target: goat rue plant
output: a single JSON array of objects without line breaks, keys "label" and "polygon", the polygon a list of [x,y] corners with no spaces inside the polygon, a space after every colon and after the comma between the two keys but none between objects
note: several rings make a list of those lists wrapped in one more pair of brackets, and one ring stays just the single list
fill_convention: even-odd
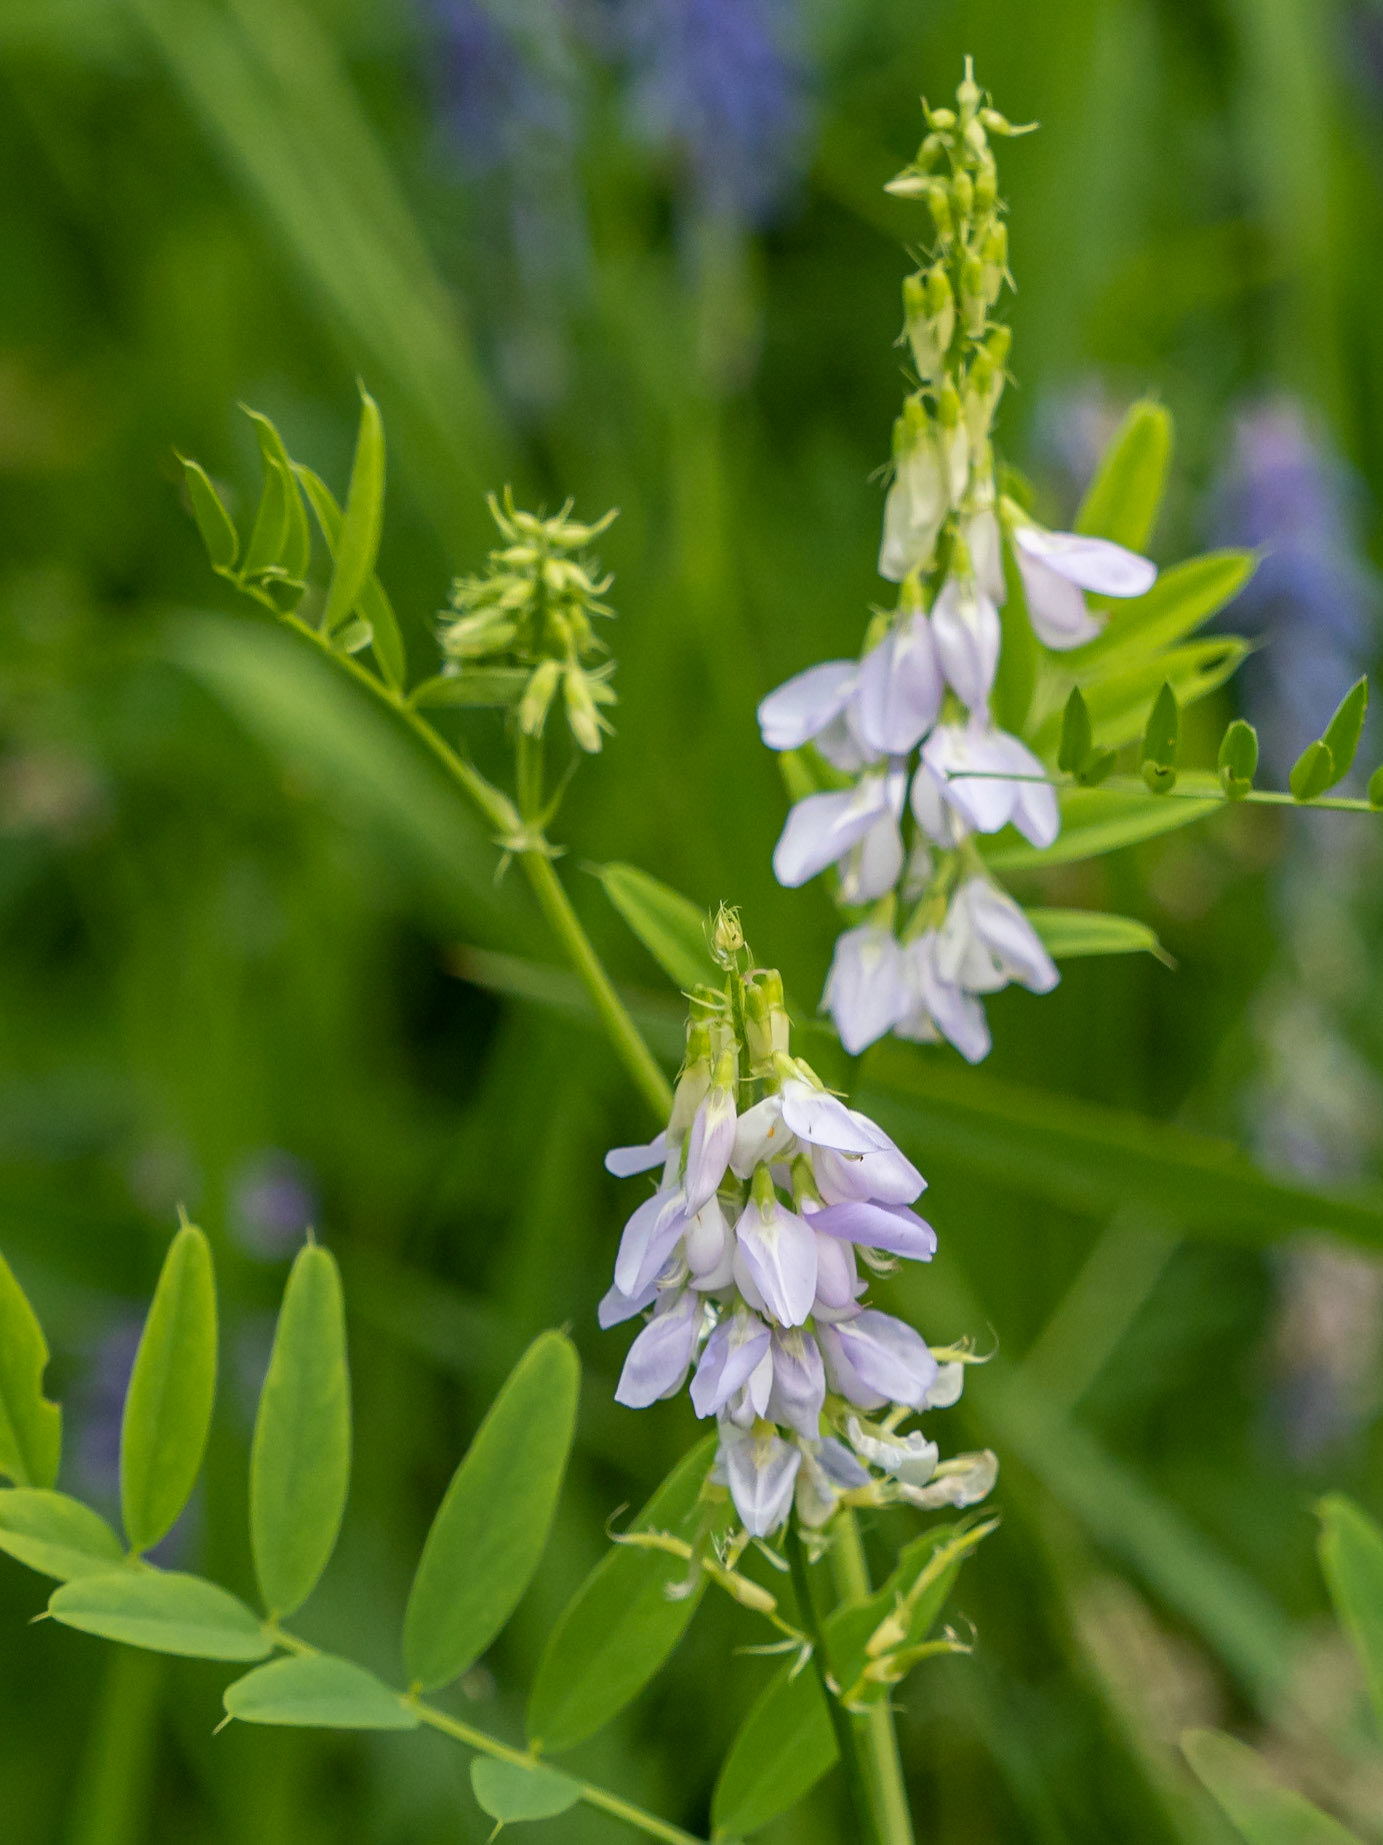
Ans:
[{"label": "goat rue plant", "polygon": [[[576,1424],[579,1362],[567,1335],[545,1332],[519,1360],[460,1462],[420,1554],[403,1625],[397,1683],[306,1643],[290,1625],[327,1567],[345,1511],[351,1462],[350,1390],[341,1284],[331,1252],[309,1239],[288,1278],[255,1424],[247,1499],[258,1608],[211,1581],[149,1560],[194,1491],[211,1422],[217,1375],[216,1289],[207,1238],[184,1220],[169,1248],[129,1380],[120,1450],[122,1532],[58,1489],[61,1411],[43,1396],[46,1340],[10,1269],[0,1265],[0,1549],[57,1582],[52,1619],[125,1645],[233,1663],[228,1722],[444,1732],[471,1751],[475,1800],[499,1824],[542,1821],[582,1802],[650,1838],[690,1842],[692,1833],[561,1767],[561,1757],[621,1712],[658,1673],[710,1589],[741,1605],[751,1649],[782,1656],[731,1745],[710,1802],[716,1839],[752,1836],[839,1764],[859,1840],[908,1845],[913,1835],[892,1704],[909,1672],[971,1643],[941,1618],[961,1563],[993,1529],[994,1453],[943,1453],[944,1419],[977,1355],[967,1342],[944,1347],[870,1300],[899,1263],[930,1261],[938,1236],[916,1209],[926,1181],[903,1149],[802,1056],[781,975],[752,953],[732,903],[710,916],[635,866],[602,866],[605,894],[687,999],[685,1054],[674,1083],[637,1028],[570,904],[550,834],[572,772],[605,747],[615,703],[606,577],[593,554],[607,525],[491,500],[498,541],[480,571],[457,580],[436,626],[438,670],[417,678],[375,563],[383,513],[386,446],[378,407],[366,393],[345,503],[253,411],[264,485],[247,534],[194,460],[183,463],[189,502],[215,572],[360,686],[437,760],[521,870],[646,1108],[652,1138],[606,1156],[632,1193],[600,1326],[633,1326],[615,1396],[630,1411],[688,1391],[687,1454],[614,1542],[555,1625],[530,1690],[525,1741],[489,1734],[434,1699],[486,1653],[540,1566]],[[897,599],[867,616],[856,655],[805,666],[758,707],[764,743],[780,754],[791,803],[773,865],[790,887],[825,873],[844,922],[821,999],[847,1054],[886,1036],[947,1042],[973,1062],[990,1048],[982,999],[1012,980],[1045,994],[1068,956],[1161,950],[1145,923],[1104,913],[1025,908],[1002,885],[1006,872],[1101,855],[1244,801],[1364,810],[1383,805],[1383,769],[1362,798],[1334,794],[1360,743],[1367,687],[1354,686],[1280,792],[1256,789],[1257,738],[1232,722],[1212,769],[1179,762],[1179,713],[1223,684],[1247,651],[1234,636],[1196,634],[1248,580],[1252,555],[1224,551],[1158,570],[1145,557],[1170,459],[1171,421],[1156,402],[1132,406],[1067,533],[1037,523],[1028,486],[1001,455],[998,419],[1010,362],[1008,232],[994,149],[1021,132],[989,105],[967,68],[952,108],[926,109],[922,146],[888,189],[917,207],[919,263],[902,285],[906,396],[894,432],[877,568]],[[1327,1507],[1327,1569],[1375,1680],[1383,1683],[1383,1542],[1351,1507]],[[1240,1758],[1200,1736],[1188,1755],[1246,1838],[1273,1801]],[[498,708],[513,744],[512,785],[498,787],[435,720]],[[883,1583],[870,1583],[859,1525],[873,1519],[893,1558]],[[313,521],[330,567],[315,586]]]}]

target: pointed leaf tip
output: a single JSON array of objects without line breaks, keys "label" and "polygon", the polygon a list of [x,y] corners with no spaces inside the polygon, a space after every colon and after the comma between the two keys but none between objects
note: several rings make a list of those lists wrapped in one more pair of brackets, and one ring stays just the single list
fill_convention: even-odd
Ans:
[{"label": "pointed leaf tip", "polygon": [[0,1255],[0,1478],[9,1478],[16,1487],[50,1488],[57,1476],[61,1444],[61,1409],[43,1395],[43,1377],[49,1354],[43,1331],[30,1303],[4,1258]]}]

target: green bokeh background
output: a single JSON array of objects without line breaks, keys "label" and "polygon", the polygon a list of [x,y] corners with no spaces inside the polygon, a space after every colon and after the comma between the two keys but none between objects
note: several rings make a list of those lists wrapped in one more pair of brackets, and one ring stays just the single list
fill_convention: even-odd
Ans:
[{"label": "green bokeh background", "polygon": [[[1383,28],[1378,7],[1289,0],[1050,0],[1042,6],[816,0],[795,19],[814,69],[814,119],[800,186],[763,233],[699,223],[594,72],[570,183],[585,215],[585,255],[535,288],[505,235],[504,171],[467,171],[439,127],[426,17],[372,0],[2,0],[0,56],[0,1244],[43,1315],[70,1418],[68,1485],[100,1475],[99,1367],[140,1312],[183,1200],[216,1243],[227,1349],[207,1480],[179,1536],[192,1565],[248,1588],[243,1479],[255,1390],[287,1257],[265,1260],[237,1232],[247,1182],[277,1152],[300,1162],[346,1277],[358,1425],[356,1470],[343,1544],[303,1626],[394,1676],[401,1604],[432,1508],[492,1392],[537,1329],[569,1324],[587,1366],[577,1455],[543,1574],[457,1707],[515,1737],[537,1651],[621,1504],[640,1501],[692,1438],[686,1399],[634,1416],[609,1401],[628,1335],[593,1324],[630,1194],[601,1172],[602,1149],[648,1127],[620,1066],[583,1022],[458,978],[465,947],[554,959],[526,889],[428,763],[347,704],[339,735],[291,648],[277,723],[208,690],[204,615],[254,622],[210,574],[181,500],[175,450],[198,456],[246,515],[258,476],[241,399],[273,415],[294,454],[343,489],[360,375],[381,402],[391,443],[383,574],[420,664],[451,573],[476,566],[490,538],[483,491],[622,514],[600,548],[616,579],[619,733],[576,781],[559,822],[569,887],[618,980],[660,1005],[670,996],[584,867],[627,858],[704,903],[738,901],[754,950],[815,996],[836,926],[825,893],[778,891],[768,865],[786,801],[752,718],[765,690],[812,661],[855,649],[871,597],[888,429],[899,399],[898,284],[917,215],[879,190],[918,140],[917,92],[951,90],[967,50],[1002,108],[1042,133],[1000,149],[1012,226],[1014,373],[1000,436],[1060,524],[1073,509],[1038,440],[1039,407],[1093,375],[1117,403],[1151,390],[1177,417],[1176,476],[1154,549],[1164,563],[1206,542],[1206,499],[1245,395],[1297,393],[1378,501],[1383,459],[1383,93],[1366,53]],[[1281,1253],[1137,1208],[1110,1222],[987,1172],[972,1151],[928,1162],[942,1259],[891,1289],[934,1339],[992,1336],[1010,1367],[977,1378],[942,1440],[1000,1448],[1005,1525],[963,1577],[953,1614],[977,1629],[976,1654],[924,1668],[900,1700],[918,1836],[935,1843],[1219,1838],[1171,1748],[1182,1722],[1272,1725],[1265,1659],[1307,1692],[1322,1732],[1267,1731],[1287,1768],[1361,1827],[1381,1773],[1354,1744],[1347,1671],[1321,1637],[1311,1501],[1328,1484],[1383,1510],[1378,1445],[1366,1412],[1346,1442],[1293,1460],[1273,1415]],[[21,1845],[430,1845],[485,1838],[459,1751],[431,1736],[372,1740],[231,1730],[213,1740],[223,1674],[28,1625],[44,1588],[8,1562],[0,1570],[0,1835]],[[1245,813],[1023,889],[1151,919],[1180,963],[1075,963],[1051,998],[997,997],[992,1073],[1034,1091],[1125,1108],[1248,1141],[1256,1008],[1306,975],[1275,941],[1276,896],[1312,821]],[[768,1665],[734,1650],[761,1637],[741,1612],[708,1601],[665,1677],[576,1761],[590,1774],[702,1831],[716,1765]],[[1380,1057],[1376,904],[1319,944],[1339,1031],[1366,1065]],[[848,1837],[831,1782],[768,1836],[797,1845]],[[1094,1248],[1079,1332],[1042,1346],[1042,1372],[1016,1372]],[[603,1841],[617,1829],[581,1811],[547,1824],[551,1839]],[[482,762],[503,769],[502,724],[483,715],[466,732]],[[877,1559],[905,1532],[901,1514],[871,1535]],[[1052,1422],[1033,1422],[1035,1379],[1049,1388]]]}]

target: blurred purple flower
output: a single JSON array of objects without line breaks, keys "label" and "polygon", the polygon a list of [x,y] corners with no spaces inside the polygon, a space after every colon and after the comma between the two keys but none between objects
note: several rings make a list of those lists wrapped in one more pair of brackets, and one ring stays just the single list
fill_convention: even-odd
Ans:
[{"label": "blurred purple flower", "polygon": [[258,1260],[277,1261],[294,1252],[319,1212],[319,1197],[311,1169],[287,1152],[270,1148],[254,1153],[244,1161],[230,1183],[229,1224],[232,1235],[245,1253]]},{"label": "blurred purple flower", "polygon": [[1266,638],[1270,644],[1247,668],[1245,686],[1251,716],[1262,719],[1264,761],[1277,776],[1284,775],[1305,743],[1319,734],[1346,689],[1373,660],[1377,581],[1364,560],[1356,532],[1358,487],[1344,466],[1312,431],[1303,406],[1285,397],[1247,405],[1235,419],[1231,457],[1215,497],[1212,534],[1218,543],[1259,547],[1265,555],[1252,581],[1228,612],[1229,625]]},{"label": "blurred purple flower", "polygon": [[641,137],[673,154],[689,191],[703,214],[758,225],[770,218],[799,170],[808,114],[804,63],[789,48],[790,12],[781,0],[615,0],[615,18],[629,58],[631,112]]}]

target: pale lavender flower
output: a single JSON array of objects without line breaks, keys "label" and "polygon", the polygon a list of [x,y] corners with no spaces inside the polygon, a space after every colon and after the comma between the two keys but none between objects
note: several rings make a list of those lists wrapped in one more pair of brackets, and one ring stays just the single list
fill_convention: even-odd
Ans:
[{"label": "pale lavender flower", "polygon": [[745,1529],[753,1536],[766,1537],[778,1529],[788,1515],[799,1467],[802,1462],[802,1449],[784,1440],[770,1425],[761,1423],[748,1432],[737,1428],[727,1420],[721,1422],[720,1454],[726,1478]]},{"label": "pale lavender flower", "polygon": [[828,1378],[835,1390],[860,1407],[873,1410],[893,1402],[921,1409],[937,1373],[937,1362],[920,1336],[902,1321],[876,1310],[864,1309],[853,1318],[819,1326],[818,1335]]},{"label": "pale lavender flower", "polygon": [[690,1394],[694,1409],[699,1418],[717,1414],[747,1382],[771,1349],[771,1330],[757,1314],[741,1310],[720,1321],[708,1338],[692,1382]]},{"label": "pale lavender flower", "polygon": [[1149,560],[1108,540],[1068,533],[1051,532],[1032,524],[1017,523],[1012,530],[1015,558],[1023,584],[1030,620],[1039,639],[1051,649],[1064,650],[1080,646],[1101,632],[1105,620],[1090,613],[1084,599],[1085,590],[1121,599],[1145,595],[1157,577],[1157,568]]},{"label": "pale lavender flower", "polygon": [[634,1341],[628,1354],[615,1393],[616,1401],[630,1408],[641,1408],[678,1393],[690,1368],[700,1330],[703,1303],[701,1296],[689,1290],[675,1295],[669,1293],[660,1301],[653,1317]]},{"label": "pale lavender flower", "polygon": [[269,1148],[249,1156],[234,1175],[229,1188],[229,1226],[234,1239],[246,1253],[261,1261],[277,1261],[294,1252],[319,1213],[320,1202],[312,1173],[305,1163],[285,1151]]},{"label": "pale lavender flower", "polygon": [[903,962],[902,950],[891,928],[867,924],[843,933],[837,940],[822,1002],[831,1016],[842,1043],[850,1054],[857,1054],[886,1033],[904,1016],[911,1003]]},{"label": "pale lavender flower", "polygon": [[767,695],[758,706],[757,715],[763,741],[767,747],[779,752],[796,749],[820,736],[845,710],[854,695],[859,675],[859,662],[831,661],[808,668]]},{"label": "pale lavender flower", "polygon": [[814,1231],[854,1244],[915,1260],[928,1261],[935,1254],[937,1239],[933,1228],[906,1206],[885,1204],[872,1200],[855,1200],[826,1206],[811,1214],[809,1221]]},{"label": "pale lavender flower", "polygon": [[841,865],[842,891],[846,901],[863,903],[883,895],[896,881],[902,869],[903,851],[899,821],[907,786],[906,774],[900,768],[866,774],[853,789],[812,794],[797,802],[790,811],[772,860],[778,881],[791,889],[800,886],[833,864]]},{"label": "pale lavender flower", "polygon": [[973,714],[986,714],[998,662],[1002,638],[997,605],[972,576],[950,575],[943,586],[930,615],[937,657],[947,682]]},{"label": "pale lavender flower", "polygon": [[969,725],[938,724],[923,747],[921,763],[913,779],[911,802],[917,822],[940,843],[950,843],[937,803],[944,802],[973,830],[992,834],[1011,822],[1033,845],[1042,848],[1052,844],[1060,829],[1060,815],[1055,789],[1047,783],[1044,765],[1017,737],[974,720]]},{"label": "pale lavender flower", "polygon": [[936,969],[941,979],[973,993],[993,992],[1014,980],[1038,994],[1049,992],[1059,981],[1058,971],[1021,906],[985,877],[969,878],[953,895],[945,918],[938,930],[935,952]]},{"label": "pale lavender flower", "polygon": [[895,1028],[898,1035],[921,1043],[947,1039],[970,1063],[981,1062],[991,1049],[991,1038],[981,1001],[954,981],[944,978],[937,965],[938,932],[930,930],[906,945],[906,967],[914,994],[914,1005]]},{"label": "pale lavender flower", "polygon": [[867,748],[880,756],[903,756],[915,747],[939,717],[944,691],[938,632],[919,609],[894,626],[865,657],[859,668],[853,707],[853,729]]},{"label": "pale lavender flower", "polygon": [[736,1226],[738,1248],[736,1277],[743,1289],[745,1275],[764,1306],[780,1326],[799,1326],[809,1317],[817,1289],[817,1251],[814,1233],[802,1217],[784,1207],[768,1187],[757,1185]]}]

